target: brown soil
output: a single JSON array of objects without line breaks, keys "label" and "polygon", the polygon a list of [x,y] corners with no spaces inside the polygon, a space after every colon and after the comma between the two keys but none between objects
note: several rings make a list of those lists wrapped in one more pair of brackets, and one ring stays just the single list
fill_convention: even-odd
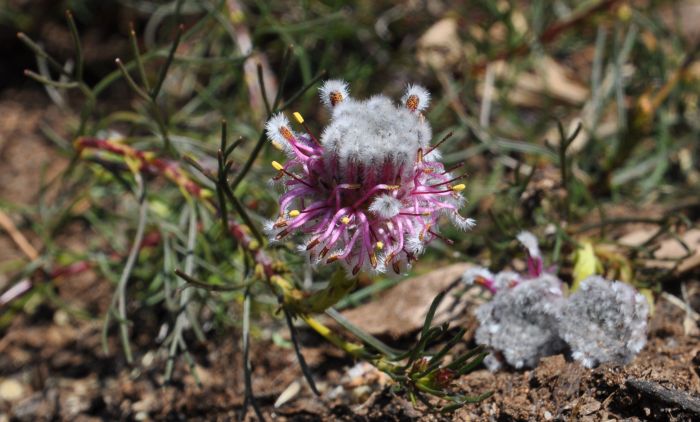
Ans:
[{"label": "brown soil", "polygon": [[[0,410],[18,420],[41,420],[158,419],[230,420],[240,415],[243,401],[240,349],[233,336],[212,339],[195,350],[196,370],[203,385],[199,387],[185,365],[178,365],[174,384],[164,385],[163,368],[166,360],[163,351],[142,353],[133,368],[126,365],[115,341],[111,343],[112,353],[103,353],[100,343],[101,322],[76,320],[47,309],[32,318],[18,317],[0,342],[0,371],[3,384],[15,380],[22,390],[22,395],[11,400],[0,399]],[[459,387],[466,392],[476,394],[491,390],[495,395],[479,404],[467,406],[452,416],[457,420],[585,420],[596,421],[619,420],[698,420],[699,414],[676,403],[649,396],[629,385],[629,379],[651,381],[666,389],[698,395],[700,388],[698,369],[700,347],[697,338],[686,336],[681,330],[683,313],[663,301],[653,319],[649,344],[631,365],[624,367],[602,366],[591,371],[561,355],[545,358],[535,370],[521,372],[509,371],[493,374],[483,368],[459,380]],[[254,386],[258,401],[266,415],[282,420],[450,420],[415,410],[403,397],[392,394],[384,378],[370,369],[359,375],[349,375],[347,370],[355,364],[311,333],[302,331],[306,356],[323,394],[320,400],[314,397],[305,385],[292,351],[275,345],[268,340],[256,339],[253,352]],[[278,409],[273,407],[274,401],[293,383],[301,386],[299,394]],[[140,351],[158,347],[154,344],[139,344]]]}]

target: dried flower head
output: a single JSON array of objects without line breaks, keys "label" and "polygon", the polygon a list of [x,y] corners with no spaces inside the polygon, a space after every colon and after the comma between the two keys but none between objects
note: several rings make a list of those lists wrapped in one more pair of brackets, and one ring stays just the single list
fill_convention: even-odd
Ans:
[{"label": "dried flower head", "polygon": [[274,162],[273,166],[279,172],[275,179],[283,180],[287,191],[280,197],[280,216],[271,228],[272,236],[279,240],[292,233],[302,233],[306,238],[304,248],[316,262],[342,261],[356,274],[363,268],[381,272],[390,265],[397,274],[407,268],[430,241],[441,237],[437,227],[438,216],[446,213],[457,226],[466,229],[474,226],[474,220],[459,216],[458,211],[463,201],[460,191],[465,188],[438,160],[437,151],[430,144],[433,131],[421,113],[429,103],[429,95],[423,87],[409,86],[401,105],[397,106],[389,98],[379,95],[366,100],[357,100],[350,97],[347,83],[335,80],[325,82],[320,90],[321,100],[332,112],[331,120],[319,139],[313,136],[298,113],[294,117],[306,130],[306,134],[295,133],[284,116],[279,114],[271,118],[266,127],[268,137],[276,144],[282,145],[289,158],[285,164]]},{"label": "dried flower head", "polygon": [[525,247],[528,253],[528,274],[521,274],[511,271],[501,271],[495,275],[483,267],[475,267],[468,270],[462,275],[462,281],[468,284],[478,284],[490,291],[494,296],[492,300],[480,306],[475,313],[480,323],[476,333],[476,340],[478,344],[489,346],[494,350],[484,361],[488,368],[493,371],[500,369],[503,360],[515,368],[534,367],[542,357],[561,351],[565,345],[557,333],[557,323],[559,314],[565,300],[561,281],[554,275],[543,270],[543,262],[537,239],[532,233],[524,231],[517,236],[518,241]]},{"label": "dried flower head", "polygon": [[[476,316],[480,323],[476,333],[476,343],[490,347],[499,352],[508,363],[515,368],[534,367],[541,358],[561,351],[564,345],[557,333],[557,319],[564,301],[560,280],[548,273],[537,278],[524,281],[510,288],[506,287],[496,293],[492,300],[477,309]],[[494,354],[486,361],[492,370],[498,369],[499,363]]]},{"label": "dried flower head", "polygon": [[578,290],[571,295],[563,308],[559,321],[559,333],[571,348],[573,358],[590,368],[606,362],[621,364],[629,363],[644,346],[646,342],[647,320],[649,309],[647,299],[630,285],[617,281],[610,281],[598,276],[592,276],[582,281]]},{"label": "dried flower head", "polygon": [[476,342],[490,347],[495,351],[483,361],[492,370],[498,370],[504,360],[515,368],[533,367],[542,357],[561,352],[568,343],[574,359],[581,361],[584,366],[593,367],[601,363],[610,362],[621,364],[628,363],[643,347],[646,341],[647,318],[649,310],[647,300],[631,286],[621,282],[611,282],[595,275],[582,281],[578,290],[565,299],[561,281],[554,275],[552,269],[543,269],[543,261],[536,237],[528,232],[522,232],[516,237],[528,252],[528,272],[525,276],[507,270],[494,274],[482,267],[471,268],[463,274],[462,281],[468,284],[479,284],[494,294],[493,300],[477,308],[476,315],[480,325],[476,333]]}]

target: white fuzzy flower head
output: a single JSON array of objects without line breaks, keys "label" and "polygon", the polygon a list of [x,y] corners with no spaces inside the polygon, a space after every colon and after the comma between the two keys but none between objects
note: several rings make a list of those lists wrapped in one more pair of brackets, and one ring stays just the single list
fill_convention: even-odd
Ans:
[{"label": "white fuzzy flower head", "polygon": [[[511,288],[505,288],[497,292],[492,300],[477,309],[476,315],[480,325],[476,332],[476,343],[493,348],[503,356],[507,363],[517,369],[536,366],[540,358],[556,353],[563,349],[564,345],[557,333],[556,322],[564,300],[560,282],[555,276],[543,275],[542,277],[522,282]],[[494,368],[498,365],[490,365]]]},{"label": "white fuzzy flower head", "polygon": [[413,84],[407,86],[406,90],[401,100],[402,104],[411,111],[415,111],[419,112],[422,111],[428,107],[430,102],[430,94],[423,86]]},{"label": "white fuzzy flower head", "polygon": [[348,83],[342,80],[336,80],[329,80],[324,83],[319,90],[319,95],[322,102],[328,109],[332,109],[349,97],[349,87]]},{"label": "white fuzzy flower head", "polygon": [[422,118],[406,108],[398,107],[386,96],[378,95],[367,100],[361,101],[350,98],[335,106],[332,118],[321,137],[321,142],[324,146],[329,162],[336,159],[342,170],[354,165],[361,165],[370,170],[375,170],[388,163],[392,163],[397,169],[402,165],[406,168],[414,163],[418,149],[427,150],[432,136],[432,131],[428,123]]},{"label": "white fuzzy flower head", "polygon": [[606,362],[621,364],[629,363],[641,350],[646,342],[647,321],[649,308],[646,298],[631,286],[623,282],[606,280],[598,276],[592,276],[582,281],[578,290],[571,295],[559,318],[559,334],[570,345],[573,358],[590,368]]}]

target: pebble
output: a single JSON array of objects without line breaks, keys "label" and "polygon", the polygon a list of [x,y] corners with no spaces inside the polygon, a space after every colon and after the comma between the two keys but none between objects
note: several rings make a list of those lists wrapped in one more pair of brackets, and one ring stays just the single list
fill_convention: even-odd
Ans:
[{"label": "pebble", "polygon": [[0,382],[0,399],[8,401],[16,401],[24,396],[25,389],[23,385],[18,381],[14,379],[7,379]]},{"label": "pebble", "polygon": [[69,316],[67,312],[63,310],[57,310],[54,314],[54,323],[59,326],[64,326],[68,325],[69,321]]},{"label": "pebble", "polygon": [[367,385],[363,385],[357,387],[353,389],[351,393],[354,400],[358,403],[364,402],[368,398],[372,392],[372,388]]}]

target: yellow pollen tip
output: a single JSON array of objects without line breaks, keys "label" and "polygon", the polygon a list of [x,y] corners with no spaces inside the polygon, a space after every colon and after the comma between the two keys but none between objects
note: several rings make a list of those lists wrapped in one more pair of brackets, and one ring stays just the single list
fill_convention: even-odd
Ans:
[{"label": "yellow pollen tip", "polygon": [[386,189],[389,190],[396,190],[400,189],[400,186],[398,185],[387,185]]},{"label": "yellow pollen tip", "polygon": [[280,163],[276,161],[272,161],[272,166],[275,170],[279,171],[283,170],[283,167]]},{"label": "yellow pollen tip", "polygon": [[466,187],[466,185],[464,184],[460,184],[453,186],[451,189],[456,192],[458,192],[463,191]]},{"label": "yellow pollen tip", "polygon": [[283,146],[277,142],[275,141],[270,142],[272,143],[273,147],[274,147],[278,150],[283,150]]},{"label": "yellow pollen tip", "polygon": [[379,241],[378,241],[375,246],[376,246],[376,249],[381,250],[385,247],[384,246],[383,242]]},{"label": "yellow pollen tip", "polygon": [[347,216],[345,216],[341,218],[341,222],[344,224],[348,224],[350,222],[350,218]]},{"label": "yellow pollen tip", "polygon": [[290,211],[288,213],[290,217],[296,217],[300,215],[300,211],[295,209]]},{"label": "yellow pollen tip", "polygon": [[304,120],[301,114],[297,112],[294,112],[293,115],[296,121],[300,124],[301,124],[305,121]]}]

